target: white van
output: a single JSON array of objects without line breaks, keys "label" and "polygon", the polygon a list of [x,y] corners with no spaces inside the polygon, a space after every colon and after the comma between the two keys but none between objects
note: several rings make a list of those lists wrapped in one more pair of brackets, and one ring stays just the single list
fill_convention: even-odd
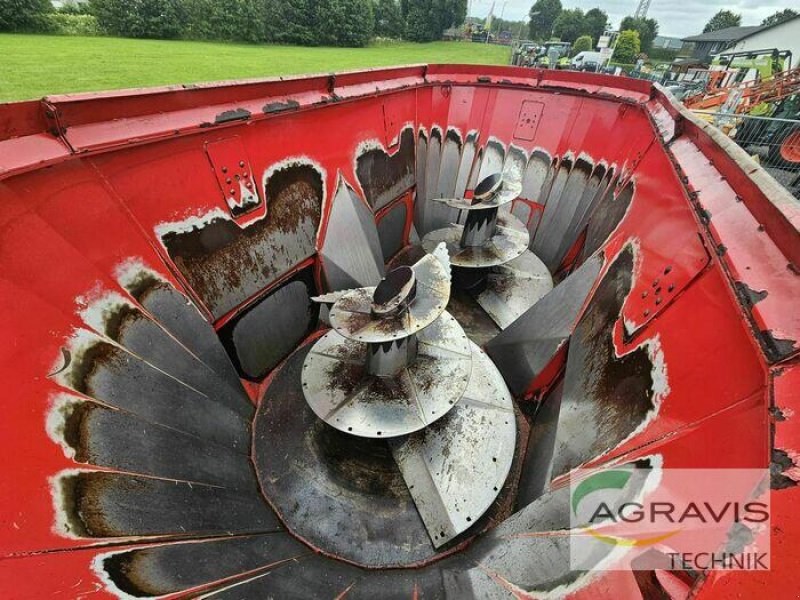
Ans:
[{"label": "white van", "polygon": [[591,70],[595,70],[599,64],[601,59],[601,52],[585,51],[581,51],[572,58],[571,62],[571,66],[573,69],[580,70],[591,65]]}]

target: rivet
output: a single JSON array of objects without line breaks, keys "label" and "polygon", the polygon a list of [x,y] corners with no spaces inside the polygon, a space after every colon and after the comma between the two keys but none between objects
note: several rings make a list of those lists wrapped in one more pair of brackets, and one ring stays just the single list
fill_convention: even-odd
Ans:
[{"label": "rivet", "polygon": [[245,166],[245,162],[244,161],[240,161],[239,164],[240,167],[244,167]]},{"label": "rivet", "polygon": [[669,265],[664,269],[664,274],[668,274],[672,269],[672,267],[673,266]]},{"label": "rivet", "polygon": [[642,298],[646,298],[648,295],[648,291],[643,291],[641,295]]},{"label": "rivet", "polygon": [[231,188],[229,191],[232,196],[236,194],[236,192],[234,188]]},{"label": "rivet", "polygon": [[657,287],[659,283],[659,279],[655,279],[652,284],[652,287]]},{"label": "rivet", "polygon": [[643,314],[646,318],[650,313],[649,309],[646,309]]},{"label": "rivet", "polygon": [[656,298],[655,303],[656,305],[660,305],[662,301],[663,300],[659,297],[660,298]]},{"label": "rivet", "polygon": [[673,291],[675,286],[674,284],[670,284],[668,287],[668,291],[671,292]]},{"label": "rivet", "polygon": [[221,169],[221,170],[223,173],[227,173],[228,170],[226,166],[225,168],[224,165]]},{"label": "rivet", "polygon": [[227,177],[229,178],[226,178],[226,182],[227,184],[231,184],[232,182],[231,178]]}]

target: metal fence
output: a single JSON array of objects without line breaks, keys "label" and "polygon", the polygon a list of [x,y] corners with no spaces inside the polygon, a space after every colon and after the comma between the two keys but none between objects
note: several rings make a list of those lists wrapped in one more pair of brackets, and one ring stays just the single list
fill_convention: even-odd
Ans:
[{"label": "metal fence", "polygon": [[764,168],[796,197],[800,200],[800,120],[796,120],[716,112],[698,110],[694,110],[693,113],[717,127],[746,151],[758,159]]}]

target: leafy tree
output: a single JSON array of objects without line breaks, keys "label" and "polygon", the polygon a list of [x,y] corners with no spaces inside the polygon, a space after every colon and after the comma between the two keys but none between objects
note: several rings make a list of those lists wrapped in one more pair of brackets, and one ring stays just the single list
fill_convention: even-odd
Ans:
[{"label": "leafy tree", "polygon": [[436,14],[431,0],[407,0],[405,32],[405,38],[412,41],[419,42],[428,42],[438,39],[439,24],[435,22]]},{"label": "leafy tree", "polygon": [[63,14],[78,15],[89,14],[89,7],[87,3],[79,2],[75,0],[66,0],[56,12]]},{"label": "leafy tree", "polygon": [[792,9],[785,9],[778,11],[763,20],[761,23],[762,26],[766,26],[775,25],[787,20],[795,17],[800,15],[798,12]]},{"label": "leafy tree", "polygon": [[376,36],[390,38],[401,38],[403,34],[404,22],[400,6],[396,0],[377,0],[374,6],[375,23],[374,32]]},{"label": "leafy tree", "polygon": [[638,32],[634,30],[624,30],[620,33],[612,59],[615,63],[630,64],[635,63],[636,57],[640,52],[641,48],[640,41]]},{"label": "leafy tree", "polygon": [[703,32],[704,33],[712,32],[731,27],[741,26],[741,15],[725,9],[722,9],[715,14],[704,27]]},{"label": "leafy tree", "polygon": [[127,37],[169,39],[179,37],[184,27],[186,16],[183,2],[179,0],[90,0],[90,12],[95,15],[101,28],[112,34]]},{"label": "leafy tree", "polygon": [[445,29],[455,26],[463,24],[466,18],[468,0],[433,0],[436,18],[439,27],[436,39],[440,39]]},{"label": "leafy tree", "polygon": [[374,21],[373,8],[370,0],[317,0],[315,7],[315,40],[317,44],[331,46],[363,47],[369,42],[373,33]]},{"label": "leafy tree", "polygon": [[36,29],[40,26],[43,16],[53,10],[50,0],[0,0],[0,31],[19,31]]},{"label": "leafy tree", "polygon": [[516,36],[525,26],[527,22],[521,21],[516,21],[503,19],[498,17],[499,18],[493,18],[492,25],[492,30],[497,32],[506,31],[512,32]]},{"label": "leafy tree", "polygon": [[278,43],[304,45],[315,45],[314,16],[313,6],[311,0],[272,0],[271,4],[273,9],[266,17],[276,25],[270,39]]},{"label": "leafy tree", "polygon": [[406,22],[405,31],[406,39],[419,42],[427,42],[441,39],[444,30],[452,26],[462,24],[466,16],[467,0],[405,0],[401,5],[401,9],[404,13]]},{"label": "leafy tree", "polygon": [[592,40],[598,40],[603,34],[608,27],[608,17],[607,13],[599,8],[592,8],[584,15],[584,24],[583,33],[589,35]]},{"label": "leafy tree", "polygon": [[620,26],[620,31],[630,30],[638,32],[642,51],[647,52],[651,50],[653,42],[658,33],[659,27],[656,19],[648,19],[636,18],[628,16],[623,19]]},{"label": "leafy tree", "polygon": [[537,0],[530,9],[529,14],[529,37],[533,40],[547,40],[551,35],[556,20],[562,10],[562,5],[560,0]]},{"label": "leafy tree", "polygon": [[563,41],[573,43],[578,37],[584,33],[584,12],[580,9],[571,9],[563,10],[556,19],[553,28],[553,34],[559,37]]},{"label": "leafy tree", "polygon": [[593,42],[592,38],[588,35],[582,35],[576,39],[572,47],[572,52],[573,56],[583,51],[591,51],[593,47]]}]

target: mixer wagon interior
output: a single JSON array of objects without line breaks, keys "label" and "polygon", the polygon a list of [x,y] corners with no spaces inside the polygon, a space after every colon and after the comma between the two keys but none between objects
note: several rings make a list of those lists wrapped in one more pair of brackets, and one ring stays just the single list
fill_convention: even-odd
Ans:
[{"label": "mixer wagon interior", "polygon": [[[798,204],[743,153],[647,82],[599,75],[501,67],[424,65],[330,75],[55,97],[0,106],[0,300],[4,336],[0,364],[5,382],[0,586],[16,598],[70,597],[353,598],[727,598],[751,589],[780,591],[783,579],[800,567],[795,545],[800,405]],[[569,473],[612,465],[646,473],[671,468],[770,468],[773,536],[770,572],[592,571],[599,562],[626,558],[612,549],[587,557],[586,569],[570,569]],[[632,499],[647,482],[632,476],[625,491]]]}]

